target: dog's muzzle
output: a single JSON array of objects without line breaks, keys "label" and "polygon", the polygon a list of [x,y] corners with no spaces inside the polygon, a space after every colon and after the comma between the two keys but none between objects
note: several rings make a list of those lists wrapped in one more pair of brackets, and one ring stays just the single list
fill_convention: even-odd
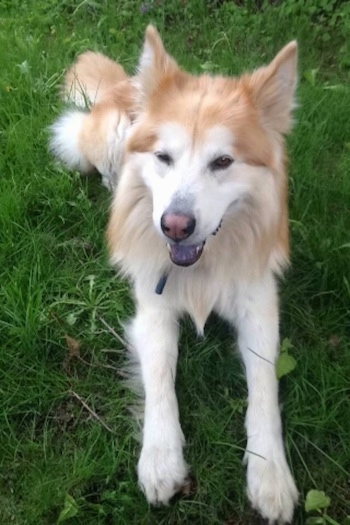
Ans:
[{"label": "dog's muzzle", "polygon": [[[190,266],[197,262],[203,253],[203,249],[205,244],[205,240],[198,244],[189,244],[188,240],[195,231],[196,223],[196,219],[191,215],[165,212],[161,218],[161,228],[165,236],[168,237],[171,242],[167,243],[168,248],[171,260],[175,265],[186,267]],[[219,225],[213,233],[215,236],[221,225],[222,220]]]},{"label": "dog's muzzle", "polygon": [[[203,252],[206,241],[206,239],[199,244],[195,245],[188,245],[177,243],[172,244],[168,243],[167,246],[169,253],[171,261],[175,264],[179,266],[187,267],[192,265],[197,262],[200,258]],[[215,236],[221,228],[222,221],[221,219],[219,226],[212,233],[213,236]]]}]

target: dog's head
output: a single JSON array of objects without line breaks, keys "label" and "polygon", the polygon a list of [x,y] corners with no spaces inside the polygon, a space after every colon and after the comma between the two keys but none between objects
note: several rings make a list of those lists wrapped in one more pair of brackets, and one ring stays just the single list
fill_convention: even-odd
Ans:
[{"label": "dog's head", "polygon": [[138,118],[132,129],[126,146],[128,158],[138,170],[152,197],[154,226],[169,248],[170,258],[176,265],[187,266],[194,264],[201,256],[207,238],[216,233],[227,216],[234,213],[247,203],[261,208],[261,215],[277,214],[280,204],[276,179],[283,170],[283,144],[282,135],[290,129],[296,78],[296,42],[292,42],[282,49],[269,65],[237,78],[204,75],[197,77],[183,72],[165,50],[159,34],[153,27],[148,26],[136,81],[138,94]]}]

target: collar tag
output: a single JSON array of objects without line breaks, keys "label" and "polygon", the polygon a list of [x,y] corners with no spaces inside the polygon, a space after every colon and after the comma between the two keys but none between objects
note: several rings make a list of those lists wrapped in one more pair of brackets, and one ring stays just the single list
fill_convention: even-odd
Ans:
[{"label": "collar tag", "polygon": [[168,278],[168,274],[166,273],[164,273],[159,280],[156,286],[155,291],[156,294],[160,295],[162,294]]}]

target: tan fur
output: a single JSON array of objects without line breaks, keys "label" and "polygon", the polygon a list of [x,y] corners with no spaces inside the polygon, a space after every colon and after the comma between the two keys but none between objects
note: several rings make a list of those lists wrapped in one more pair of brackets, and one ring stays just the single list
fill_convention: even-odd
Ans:
[{"label": "tan fur", "polygon": [[[112,151],[113,145],[108,143],[108,136],[113,138],[123,115],[131,122],[136,116],[137,96],[133,78],[127,76],[122,66],[100,53],[89,51],[79,56],[74,64],[67,71],[61,91],[64,99],[84,108],[89,108],[89,112],[84,114],[84,123],[78,137],[78,145],[84,157],[84,162],[80,164],[81,171],[88,172],[97,169],[103,176],[104,184],[110,188],[114,187],[115,182],[111,179],[111,173],[117,171],[115,156]],[[119,156],[119,163],[123,157],[123,151]],[[104,171],[108,172],[107,176]]]},{"label": "tan fur", "polygon": [[65,99],[74,101],[79,97],[86,97],[88,103],[92,104],[96,104],[107,99],[113,99],[114,95],[114,90],[119,83],[127,81],[128,77],[122,66],[100,53],[88,51],[79,56],[76,61],[66,73],[63,88],[63,92]]},{"label": "tan fur", "polygon": [[93,106],[85,121],[85,125],[82,130],[79,139],[79,144],[81,149],[92,166],[95,166],[98,170],[100,159],[106,158],[106,133],[110,133],[117,127],[121,114],[119,105],[115,104],[110,101],[104,101]]},{"label": "tan fur", "polygon": [[154,55],[152,62],[148,67],[142,67],[147,64],[142,63],[142,56],[141,58],[140,69],[138,77],[139,96],[138,101],[140,110],[142,110],[150,95],[158,88],[158,84],[165,74],[169,74],[178,70],[175,60],[166,53],[161,39],[156,29],[152,26],[148,26],[145,35],[145,40],[143,57],[145,57],[145,61],[147,61],[146,53],[145,52],[147,47],[151,48]]}]

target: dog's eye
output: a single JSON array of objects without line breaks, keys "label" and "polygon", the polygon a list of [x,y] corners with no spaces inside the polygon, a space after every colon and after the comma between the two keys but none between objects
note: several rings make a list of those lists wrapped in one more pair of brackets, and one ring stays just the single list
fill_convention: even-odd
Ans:
[{"label": "dog's eye", "polygon": [[229,167],[234,161],[231,157],[227,155],[223,155],[211,162],[210,166],[211,170],[216,170],[225,169]]},{"label": "dog's eye", "polygon": [[160,160],[163,163],[169,166],[169,165],[173,164],[173,160],[171,156],[169,154],[162,152],[155,152],[155,155],[159,161]]}]

